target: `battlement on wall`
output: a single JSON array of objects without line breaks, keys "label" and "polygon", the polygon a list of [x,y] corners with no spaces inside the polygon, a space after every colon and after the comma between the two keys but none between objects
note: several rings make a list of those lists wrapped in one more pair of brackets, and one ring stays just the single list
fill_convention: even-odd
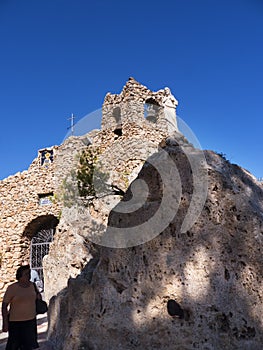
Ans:
[{"label": "battlement on wall", "polygon": [[120,94],[115,94],[107,93],[104,100],[102,111],[102,122],[101,124],[102,130],[107,129],[116,130],[125,129],[126,126],[130,124],[135,124],[141,127],[150,126],[161,131],[166,133],[168,135],[178,130],[176,116],[176,109],[178,102],[167,87],[156,92],[150,90],[145,86],[136,81],[134,78],[129,78]]}]

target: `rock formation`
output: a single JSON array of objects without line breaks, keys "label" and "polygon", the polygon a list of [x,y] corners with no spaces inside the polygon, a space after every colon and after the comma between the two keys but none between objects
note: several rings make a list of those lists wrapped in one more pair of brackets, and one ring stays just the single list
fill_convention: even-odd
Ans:
[{"label": "rock formation", "polygon": [[[57,350],[101,350],[146,349],[187,350],[201,349],[208,350],[235,349],[261,350],[263,342],[263,290],[262,282],[263,266],[262,253],[263,231],[263,187],[250,173],[213,152],[197,150],[175,129],[166,128],[161,108],[158,113],[162,122],[150,124],[153,119],[138,122],[135,117],[144,111],[141,106],[129,109],[127,105],[136,94],[128,94],[125,87],[121,95],[106,95],[101,130],[87,137],[92,141],[86,150],[86,158],[96,154],[97,175],[104,174],[105,185],[102,190],[98,186],[85,187],[88,200],[83,202],[78,193],[64,209],[48,256],[44,257],[44,266],[47,297],[50,301],[49,324],[49,338]],[[130,80],[129,84],[143,92],[140,96],[142,102],[157,95],[149,92],[145,87],[140,88],[137,82]],[[178,312],[173,318],[167,307],[168,300],[176,301]],[[75,166],[69,187],[80,168]],[[110,127],[106,128],[107,117]]]}]

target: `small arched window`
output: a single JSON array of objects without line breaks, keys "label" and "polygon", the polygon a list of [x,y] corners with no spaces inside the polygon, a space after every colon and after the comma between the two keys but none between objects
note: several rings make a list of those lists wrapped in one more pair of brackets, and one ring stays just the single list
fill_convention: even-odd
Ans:
[{"label": "small arched window", "polygon": [[120,107],[115,107],[113,110],[113,116],[117,124],[120,124],[121,122],[121,111]]},{"label": "small arched window", "polygon": [[115,127],[114,133],[116,136],[117,139],[118,137],[122,136],[122,126],[121,115],[121,111],[120,107],[115,107],[113,110],[113,116],[115,120],[116,124],[116,129]]},{"label": "small arched window", "polygon": [[158,119],[159,110],[160,106],[159,105],[153,98],[150,98],[146,100],[144,106],[144,115],[145,119],[149,121],[149,122],[156,123]]}]

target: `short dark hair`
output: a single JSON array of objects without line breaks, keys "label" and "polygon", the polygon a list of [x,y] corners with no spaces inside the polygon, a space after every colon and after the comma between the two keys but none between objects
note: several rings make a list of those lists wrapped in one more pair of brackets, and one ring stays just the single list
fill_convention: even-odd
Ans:
[{"label": "short dark hair", "polygon": [[24,271],[26,270],[30,270],[30,266],[28,265],[25,265],[21,266],[17,269],[16,274],[16,279],[19,280],[22,276]]}]

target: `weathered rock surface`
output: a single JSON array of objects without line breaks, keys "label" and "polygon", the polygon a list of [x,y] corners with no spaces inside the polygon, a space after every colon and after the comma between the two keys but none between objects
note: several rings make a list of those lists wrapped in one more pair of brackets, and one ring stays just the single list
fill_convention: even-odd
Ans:
[{"label": "weathered rock surface", "polygon": [[[231,164],[221,156],[210,151],[205,152],[207,163],[203,166],[208,176],[208,194],[200,216],[194,225],[184,233],[181,229],[183,220],[188,210],[193,194],[193,180],[191,168],[181,147],[170,141],[163,146],[173,160],[180,174],[182,192],[178,210],[174,212],[174,218],[160,234],[143,244],[127,248],[117,249],[99,246],[90,241],[89,230],[82,230],[84,217],[88,228],[94,227],[97,218],[78,215],[76,209],[63,213],[56,236],[48,258],[45,262],[50,273],[49,285],[53,283],[49,292],[50,302],[50,320],[49,337],[56,349],[70,350],[91,349],[169,349],[173,350],[208,349],[214,350],[229,349],[240,349],[261,350],[263,342],[263,290],[262,282],[263,266],[262,253],[263,231],[263,196],[262,185],[250,174],[238,166]],[[145,208],[153,214],[160,201],[161,185],[152,168],[145,165],[139,173],[137,178],[144,179],[152,190],[146,205],[135,213],[126,217],[113,211],[109,213],[109,225],[115,226],[120,225],[120,217],[124,218],[124,225],[135,225],[147,218]],[[167,310],[168,299],[175,299],[184,311],[184,319],[169,317]],[[129,188],[123,200],[130,200]],[[70,215],[76,216],[70,219]]]}]

